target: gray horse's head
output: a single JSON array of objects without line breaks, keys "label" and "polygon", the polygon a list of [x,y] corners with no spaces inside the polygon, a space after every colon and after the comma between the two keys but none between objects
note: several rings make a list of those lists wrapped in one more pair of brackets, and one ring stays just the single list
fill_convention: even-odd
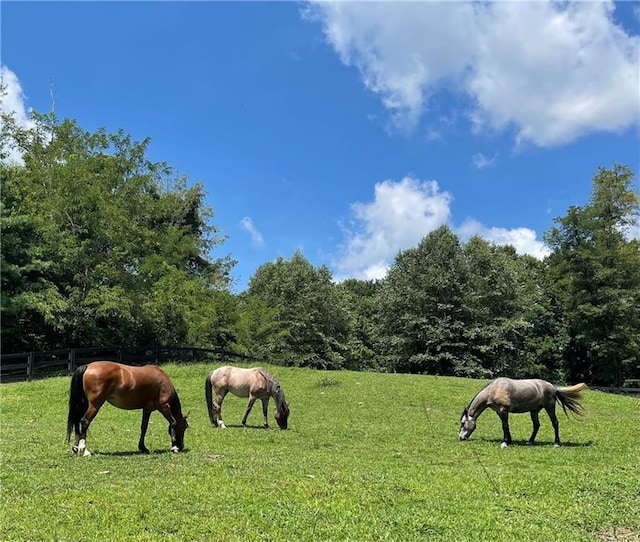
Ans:
[{"label": "gray horse's head", "polygon": [[461,416],[460,425],[459,440],[468,440],[471,435],[476,427],[476,422],[474,418],[469,414],[468,408],[465,408]]}]

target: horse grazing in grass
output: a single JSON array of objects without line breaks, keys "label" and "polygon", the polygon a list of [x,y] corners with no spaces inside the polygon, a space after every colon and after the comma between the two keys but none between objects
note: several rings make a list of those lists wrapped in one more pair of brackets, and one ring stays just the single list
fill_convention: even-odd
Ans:
[{"label": "horse grazing in grass", "polygon": [[176,453],[184,449],[184,433],[188,426],[187,415],[183,415],[178,395],[169,377],[159,367],[152,365],[137,367],[124,365],[109,361],[98,361],[80,367],[73,373],[71,381],[66,441],[69,442],[72,430],[75,429],[75,441],[72,447],[73,452],[87,456],[91,455],[86,447],[87,429],[104,403],[109,402],[114,406],[126,410],[143,409],[141,431],[138,448],[142,453],[149,453],[144,442],[150,416],[154,410],[159,410],[169,423],[169,433],[172,445],[171,451]]},{"label": "horse grazing in grass", "polygon": [[[264,427],[268,429],[268,400],[273,397],[276,405],[274,417],[281,429],[288,429],[289,405],[286,401],[284,391],[278,381],[268,371],[259,367],[246,369],[229,366],[224,366],[210,372],[205,381],[205,396],[210,419],[213,426],[222,428],[226,427],[221,417],[222,403],[228,392],[240,397],[248,397],[249,401],[241,424],[245,425],[250,412],[257,399],[261,400],[263,405]],[[212,396],[215,391],[215,400]]]},{"label": "horse grazing in grass", "polygon": [[584,411],[580,403],[581,393],[587,387],[583,382],[569,387],[557,387],[546,381],[538,379],[517,380],[506,378],[497,378],[484,387],[475,397],[467,408],[463,411],[460,422],[459,440],[468,440],[476,427],[476,420],[486,408],[492,408],[502,420],[503,436],[501,447],[507,447],[512,441],[508,420],[509,413],[521,413],[530,412],[533,428],[528,444],[533,444],[540,426],[539,413],[541,409],[545,409],[552,423],[555,433],[554,447],[560,446],[559,429],[558,421],[555,411],[556,401],[560,402],[565,414],[569,411],[579,415]]}]

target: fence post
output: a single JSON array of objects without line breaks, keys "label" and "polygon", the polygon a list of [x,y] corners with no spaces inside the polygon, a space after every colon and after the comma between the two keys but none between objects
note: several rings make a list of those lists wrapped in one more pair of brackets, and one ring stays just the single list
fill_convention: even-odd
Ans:
[{"label": "fence post", "polygon": [[33,377],[35,352],[29,352],[28,356],[27,369],[27,381],[31,381]]},{"label": "fence post", "polygon": [[77,349],[73,348],[69,350],[69,352],[68,371],[69,375],[73,375],[74,372],[76,367],[76,350]]}]

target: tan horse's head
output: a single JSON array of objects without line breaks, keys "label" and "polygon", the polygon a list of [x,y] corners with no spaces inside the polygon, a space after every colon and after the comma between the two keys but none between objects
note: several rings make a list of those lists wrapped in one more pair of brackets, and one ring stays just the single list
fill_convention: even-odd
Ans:
[{"label": "tan horse's head", "polygon": [[286,429],[289,425],[289,404],[285,398],[284,391],[279,383],[275,390],[274,396],[276,403],[276,410],[273,416],[276,420],[280,429]]}]

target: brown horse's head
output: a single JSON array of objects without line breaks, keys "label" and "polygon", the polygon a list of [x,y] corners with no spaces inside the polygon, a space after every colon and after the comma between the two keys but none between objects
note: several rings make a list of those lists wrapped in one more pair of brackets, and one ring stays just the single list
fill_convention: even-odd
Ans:
[{"label": "brown horse's head", "polygon": [[[181,452],[184,448],[184,435],[186,430],[189,426],[187,421],[188,413],[183,416],[182,412],[176,420],[175,433],[175,440],[172,444],[172,448],[174,445]],[[171,426],[169,429],[169,433],[171,436]]]}]

